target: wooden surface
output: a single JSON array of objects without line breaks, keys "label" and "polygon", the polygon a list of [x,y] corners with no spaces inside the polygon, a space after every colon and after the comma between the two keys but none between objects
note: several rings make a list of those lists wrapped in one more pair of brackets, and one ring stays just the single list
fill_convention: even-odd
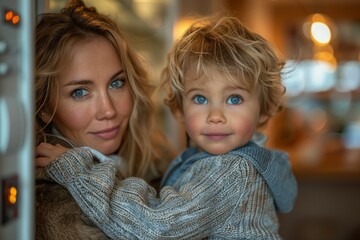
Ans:
[{"label": "wooden surface", "polygon": [[304,156],[292,154],[290,156],[294,173],[299,178],[310,180],[325,180],[344,181],[348,180],[355,181],[360,181],[360,149],[346,149],[330,153],[319,153],[317,156],[309,157],[309,159],[304,159]]}]

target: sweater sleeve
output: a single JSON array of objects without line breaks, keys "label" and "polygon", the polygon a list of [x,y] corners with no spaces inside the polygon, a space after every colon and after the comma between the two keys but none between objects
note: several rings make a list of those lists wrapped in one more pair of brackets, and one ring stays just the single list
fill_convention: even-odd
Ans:
[{"label": "sweater sleeve", "polygon": [[233,210],[234,203],[243,197],[245,190],[250,183],[246,177],[246,172],[241,172],[242,170],[217,157],[207,160],[201,160],[186,173],[188,181],[180,187],[164,187],[158,197],[155,190],[144,181],[138,178],[129,178],[121,181],[115,177],[116,168],[113,161],[107,161],[99,163],[95,163],[87,159],[89,152],[81,156],[86,158],[79,158],[77,151],[68,151],[46,168],[47,172],[53,179],[67,188],[73,196],[85,214],[112,239],[199,239],[211,235],[217,227],[222,225]]}]

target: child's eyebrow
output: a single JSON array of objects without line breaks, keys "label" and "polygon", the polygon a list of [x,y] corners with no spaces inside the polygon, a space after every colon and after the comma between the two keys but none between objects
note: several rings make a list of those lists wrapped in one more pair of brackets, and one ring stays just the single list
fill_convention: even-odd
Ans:
[{"label": "child's eyebrow", "polygon": [[225,88],[226,91],[237,90],[243,91],[250,92],[248,88],[237,85],[238,86],[230,86]]},{"label": "child's eyebrow", "polygon": [[202,89],[203,88],[195,87],[193,88],[191,88],[184,93],[185,96],[195,91],[201,91]]}]

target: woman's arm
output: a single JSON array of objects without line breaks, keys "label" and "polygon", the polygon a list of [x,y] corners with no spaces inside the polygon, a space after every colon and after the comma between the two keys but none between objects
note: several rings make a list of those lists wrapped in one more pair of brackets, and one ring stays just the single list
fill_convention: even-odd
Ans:
[{"label": "woman's arm", "polygon": [[155,190],[144,181],[137,178],[129,178],[123,181],[116,178],[116,161],[107,161],[95,164],[91,159],[91,152],[83,148],[78,148],[61,155],[59,159],[48,166],[47,171],[50,176],[69,190],[86,215],[111,238],[118,239],[128,238],[149,239],[177,239],[202,238],[211,235],[217,228],[223,224],[233,209],[233,205],[241,196],[240,192],[247,188],[249,183],[245,176],[247,172],[242,172],[241,168],[235,167],[228,162],[216,157],[198,162],[196,167],[190,168],[186,175],[191,179],[177,190],[171,187],[164,187],[157,198]]}]

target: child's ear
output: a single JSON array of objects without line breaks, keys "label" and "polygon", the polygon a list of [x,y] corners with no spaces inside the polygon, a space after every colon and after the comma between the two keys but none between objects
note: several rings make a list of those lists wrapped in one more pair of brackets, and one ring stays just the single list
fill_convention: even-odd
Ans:
[{"label": "child's ear", "polygon": [[260,125],[266,122],[269,118],[269,116],[267,115],[262,114],[262,116],[261,114],[258,121],[258,125]]}]

